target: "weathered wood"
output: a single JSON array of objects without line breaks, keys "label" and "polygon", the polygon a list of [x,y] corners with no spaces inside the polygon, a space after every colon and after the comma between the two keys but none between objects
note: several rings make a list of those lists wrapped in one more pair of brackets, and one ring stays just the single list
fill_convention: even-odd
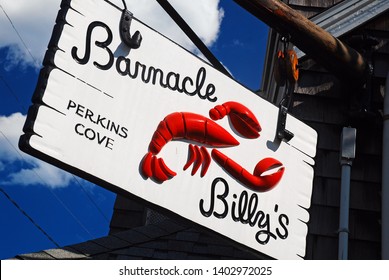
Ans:
[{"label": "weathered wood", "polygon": [[336,3],[342,1],[340,0],[289,0],[288,3],[290,5],[300,5],[306,7],[315,7],[328,8],[333,5],[334,5],[334,1]]},{"label": "weathered wood", "polygon": [[362,55],[333,36],[282,2],[277,0],[235,0],[237,3],[271,27],[277,30],[280,34],[289,35],[291,42],[340,79],[344,81],[354,81],[352,82],[362,81],[366,73],[366,63]]},{"label": "weathered wood", "polygon": [[[366,183],[361,181],[351,180],[350,205],[350,209],[363,211],[374,212],[378,213],[381,209],[380,198],[380,183]],[[317,176],[314,181],[314,185],[315,187],[312,196],[312,205],[324,206],[331,207],[339,207],[340,200],[340,196],[339,189],[341,184],[340,179],[334,179],[323,177]]]}]

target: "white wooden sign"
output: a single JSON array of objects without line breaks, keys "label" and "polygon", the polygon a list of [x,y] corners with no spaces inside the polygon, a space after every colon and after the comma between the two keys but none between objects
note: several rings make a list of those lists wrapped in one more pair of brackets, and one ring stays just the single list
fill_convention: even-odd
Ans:
[{"label": "white wooden sign", "polygon": [[313,169],[317,135],[315,131],[292,116],[288,116],[286,128],[295,135],[288,143],[275,141],[278,108],[253,93],[136,19],[132,18],[130,35],[139,30],[142,40],[139,48],[130,48],[121,41],[118,27],[123,11],[105,0],[74,0],[63,1],[31,107],[20,143],[22,150],[112,190],[130,193],[154,206],[168,210],[250,248],[279,259],[299,259],[305,255],[306,238],[313,177]]}]

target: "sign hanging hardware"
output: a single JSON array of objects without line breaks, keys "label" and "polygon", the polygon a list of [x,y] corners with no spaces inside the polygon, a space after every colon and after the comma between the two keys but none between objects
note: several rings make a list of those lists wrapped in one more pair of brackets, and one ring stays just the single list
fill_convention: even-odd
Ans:
[{"label": "sign hanging hardware", "polygon": [[139,31],[136,31],[131,37],[130,31],[131,23],[133,18],[133,14],[127,10],[127,7],[125,1],[123,0],[124,10],[123,8],[122,15],[120,21],[119,27],[120,29],[120,36],[122,41],[125,45],[131,49],[137,49],[140,47],[142,40],[142,36]]},{"label": "sign hanging hardware", "polygon": [[289,37],[282,37],[281,40],[283,43],[283,50],[278,51],[274,71],[275,80],[279,86],[284,86],[285,89],[284,96],[279,105],[279,110],[277,126],[276,133],[276,137],[282,141],[284,140],[288,142],[294,137],[294,134],[290,131],[286,129],[286,122],[287,114],[291,104],[294,87],[299,78],[298,61],[296,52],[292,49],[288,49],[289,41]]},{"label": "sign hanging hardware", "polygon": [[[351,37],[348,41],[351,47],[360,52],[365,60],[366,64],[364,83],[361,88],[357,88],[358,92],[358,99],[353,101],[357,104],[351,106],[351,116],[360,119],[374,119],[376,116],[372,109],[373,82],[374,70],[374,65],[373,56],[377,46],[379,43],[378,39],[365,33],[364,34],[351,36]],[[356,108],[352,107],[356,106]]]},{"label": "sign hanging hardware", "polygon": [[203,42],[193,30],[175,9],[167,0],[156,0],[160,5],[171,18],[177,25],[186,35],[211,64],[218,70],[228,76],[228,77],[233,78],[231,74],[228,71]]}]

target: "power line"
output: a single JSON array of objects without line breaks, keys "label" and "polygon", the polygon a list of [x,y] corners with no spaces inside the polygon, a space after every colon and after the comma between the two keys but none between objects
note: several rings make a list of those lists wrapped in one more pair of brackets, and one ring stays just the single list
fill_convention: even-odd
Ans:
[{"label": "power line", "polygon": [[0,188],[0,192],[2,192],[5,197],[24,215],[41,233],[45,236],[58,248],[60,248],[60,246],[44,229],[36,223],[28,213],[20,207],[18,203],[10,197],[8,193],[1,187]]},{"label": "power line", "polygon": [[[53,191],[49,186],[49,184],[35,171],[37,170],[32,169],[32,170],[37,177],[46,185],[49,187],[47,188],[51,193],[64,208],[72,217],[81,227],[85,232],[89,234],[89,236],[93,239],[94,237],[89,231],[82,223],[73,213],[66,205]],[[23,156],[19,151],[19,150],[14,147],[14,146],[4,133],[0,130],[0,132],[6,140],[8,143],[16,152],[22,160],[23,161],[25,161]]]},{"label": "power line", "polygon": [[12,27],[22,43],[25,48],[27,52],[30,56],[37,67],[39,66],[39,64],[27,46],[27,45],[16,28],[13,22],[1,4],[0,3],[0,7],[10,23]]},{"label": "power line", "polygon": [[96,208],[108,223],[109,223],[109,219],[107,217],[91,196],[86,190],[84,186],[80,183],[76,176],[72,175],[73,177],[73,178],[81,188],[85,194],[91,202]]},{"label": "power line", "polygon": [[[5,10],[1,4],[0,5],[0,6],[9,21],[18,37],[35,63],[38,65],[37,61],[30,51],[27,45],[16,28],[12,20]],[[96,208],[107,222],[109,222],[109,220],[105,215],[101,209],[85,189],[84,187],[77,179],[74,175],[72,175],[74,179],[84,192],[88,198],[91,202]],[[7,81],[1,74],[0,77],[3,82],[12,96],[14,97],[21,107],[23,111],[26,111],[20,100],[17,95]],[[15,149],[19,154],[22,158],[23,158],[20,154],[17,149]],[[9,142],[10,145],[13,146],[12,143]],[[2,133],[5,138],[7,139],[3,133]],[[36,176],[40,177],[38,174]],[[44,181],[42,178],[40,180]],[[45,184],[47,184],[46,181]]]},{"label": "power line", "polygon": [[7,81],[6,78],[1,75],[0,74],[0,79],[1,79],[11,95],[14,97],[17,102],[21,107],[21,109],[25,112],[26,112],[26,108],[22,105],[20,100],[17,95],[13,90]]},{"label": "power line", "polygon": [[[110,221],[98,205],[90,195],[85,189],[85,188],[73,174],[71,174],[76,183],[80,186],[82,190],[85,194],[87,197],[96,208],[97,210],[103,217],[108,223]],[[12,89],[11,87],[7,82],[4,77],[0,75],[1,81],[2,79],[4,83],[9,91],[19,104],[24,111],[25,109],[21,104],[20,100],[16,94]],[[24,160],[22,155],[19,152],[7,138],[4,133],[3,134],[0,130],[1,133],[7,141],[14,149],[19,155],[22,160]],[[47,185],[48,185],[45,181],[44,183]],[[44,181],[42,177],[41,179],[43,181]],[[38,173],[37,176],[39,176]]]}]

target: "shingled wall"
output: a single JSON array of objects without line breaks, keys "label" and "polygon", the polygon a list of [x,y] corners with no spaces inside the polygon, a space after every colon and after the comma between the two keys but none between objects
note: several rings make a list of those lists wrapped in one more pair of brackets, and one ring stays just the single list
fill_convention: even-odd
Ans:
[{"label": "shingled wall", "polygon": [[[370,35],[378,39],[379,43],[372,51],[372,63],[374,67],[371,86],[364,90],[349,84],[345,84],[307,58],[301,61],[300,78],[295,90],[292,114],[317,130],[319,136],[316,160],[314,186],[311,207],[306,259],[336,259],[338,252],[339,207],[341,178],[341,169],[339,161],[340,139],[341,132],[343,127],[351,126],[357,128],[357,155],[352,167],[350,196],[349,259],[381,259],[380,242],[381,190],[382,106],[385,77],[389,69],[388,62],[389,48],[389,14],[385,13],[365,26],[346,35],[341,39],[353,45],[355,35]],[[325,1],[289,0],[290,4],[306,16],[313,16],[315,11],[319,12],[322,8],[340,1]],[[362,53],[368,54],[356,44],[355,48]],[[364,102],[370,98],[372,102]]]},{"label": "shingled wall", "polygon": [[286,0],[288,1],[282,0],[295,10],[299,11],[301,13],[305,16],[309,18],[334,5],[338,3],[344,1],[342,0]]}]

